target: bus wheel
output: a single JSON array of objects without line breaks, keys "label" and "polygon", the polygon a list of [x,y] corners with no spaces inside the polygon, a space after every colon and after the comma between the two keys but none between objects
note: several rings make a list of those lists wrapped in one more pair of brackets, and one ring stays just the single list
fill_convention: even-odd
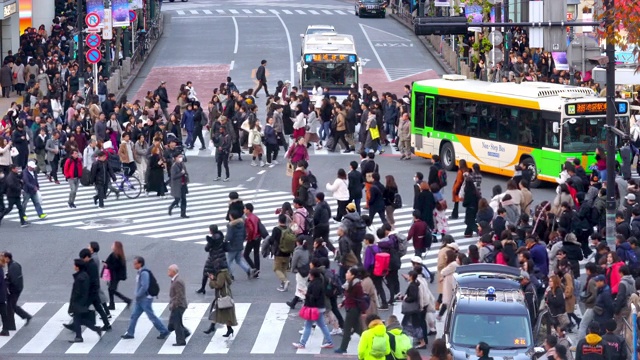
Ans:
[{"label": "bus wheel", "polygon": [[440,159],[443,166],[447,171],[454,171],[456,166],[455,159],[455,151],[451,143],[447,142],[442,147],[440,153]]},{"label": "bus wheel", "polygon": [[527,169],[531,172],[531,176],[529,180],[529,186],[532,188],[537,188],[541,185],[541,181],[538,178],[538,171],[534,161],[530,158],[526,158],[523,162]]}]

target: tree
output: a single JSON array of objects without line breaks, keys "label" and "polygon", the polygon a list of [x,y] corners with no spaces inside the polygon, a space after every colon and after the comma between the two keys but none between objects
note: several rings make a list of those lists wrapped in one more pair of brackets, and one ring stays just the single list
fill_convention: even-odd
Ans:
[{"label": "tree", "polygon": [[[599,28],[598,32],[602,39],[606,39],[611,36],[615,45],[619,46],[622,50],[626,50],[631,47],[634,47],[633,52],[637,60],[640,53],[640,3],[636,0],[615,0],[615,7],[613,10],[612,22],[603,27]],[[605,9],[601,10],[596,18],[600,21],[604,21],[608,19],[610,14],[609,10]],[[605,5],[612,0],[604,0]],[[637,69],[640,70],[640,65]]]}]

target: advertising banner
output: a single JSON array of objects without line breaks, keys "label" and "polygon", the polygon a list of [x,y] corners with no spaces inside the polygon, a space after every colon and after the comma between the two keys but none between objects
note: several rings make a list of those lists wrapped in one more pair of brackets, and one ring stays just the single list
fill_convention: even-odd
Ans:
[{"label": "advertising banner", "polygon": [[113,25],[114,27],[119,26],[130,26],[129,15],[129,0],[112,0],[112,13]]}]

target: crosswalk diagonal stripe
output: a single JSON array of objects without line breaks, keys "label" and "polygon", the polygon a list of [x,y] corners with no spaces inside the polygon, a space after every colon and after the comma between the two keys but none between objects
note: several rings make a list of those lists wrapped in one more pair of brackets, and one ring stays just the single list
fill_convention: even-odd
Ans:
[{"label": "crosswalk diagonal stripe", "polygon": [[264,317],[264,320],[250,354],[270,354],[275,352],[289,312],[289,306],[283,303],[272,303]]},{"label": "crosswalk diagonal stripe", "polygon": [[247,14],[251,14],[252,12],[251,11],[247,9],[243,9],[242,11]]},{"label": "crosswalk diagonal stripe", "polygon": [[225,11],[221,9],[216,9],[216,11],[220,14],[225,14]]},{"label": "crosswalk diagonal stripe", "polygon": [[319,15],[319,12],[318,12],[314,10],[308,10],[309,13],[315,15]]},{"label": "crosswalk diagonal stripe", "polygon": [[[16,321],[16,331],[12,332],[7,336],[0,337],[0,349],[6,345],[10,340],[17,336],[21,335],[20,331],[24,326],[25,322],[21,321]],[[33,316],[38,314],[37,313],[47,304],[43,302],[29,302],[22,305],[22,309],[28,313]]]},{"label": "crosswalk diagonal stripe", "polygon": [[205,10],[207,9],[203,10],[204,14],[210,15],[213,13],[209,10]]},{"label": "crosswalk diagonal stripe", "polygon": [[177,14],[181,15],[185,15],[185,12],[182,10],[177,10],[177,12],[176,10]]},{"label": "crosswalk diagonal stripe", "polygon": [[[183,324],[185,328],[195,334],[196,329],[202,320],[205,313],[209,307],[209,303],[190,303],[185,311],[183,315]],[[176,335],[174,330],[164,343],[158,354],[161,355],[169,354],[174,355],[182,354],[185,348],[184,346],[173,346],[176,341]],[[191,335],[190,337],[186,338],[186,342],[188,343],[192,337]]]},{"label": "crosswalk diagonal stripe", "polygon": [[197,15],[198,13],[198,11],[196,10],[190,10],[190,13],[194,15]]},{"label": "crosswalk diagonal stripe", "polygon": [[298,14],[305,15],[305,12],[301,10],[295,10]]},{"label": "crosswalk diagonal stripe", "polygon": [[[84,342],[80,343],[76,343],[72,344],[66,352],[68,354],[88,354],[95,346],[99,342],[100,338],[96,333],[89,329],[85,329],[82,334],[83,336]],[[111,310],[110,313],[112,316],[112,322],[115,321],[125,308],[127,304],[121,303],[116,303],[116,310]],[[100,320],[98,314],[96,314],[97,320]]]},{"label": "crosswalk diagonal stripe", "polygon": [[322,10],[323,13],[329,15],[333,15],[333,13],[331,11],[327,10]]},{"label": "crosswalk diagonal stripe", "polygon": [[61,332],[63,328],[62,324],[67,322],[69,319],[68,311],[69,303],[66,303],[51,317],[49,319],[32,339],[18,351],[22,354],[29,354],[42,353],[56,338]]}]

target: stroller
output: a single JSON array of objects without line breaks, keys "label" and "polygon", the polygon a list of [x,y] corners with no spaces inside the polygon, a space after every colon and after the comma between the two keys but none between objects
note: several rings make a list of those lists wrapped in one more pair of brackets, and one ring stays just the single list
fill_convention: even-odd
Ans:
[{"label": "stroller", "polygon": [[175,134],[171,133],[167,133],[167,143],[172,142],[170,141],[175,141],[176,143],[175,153],[180,154],[183,156],[183,161],[187,163],[187,157],[185,153],[185,148],[183,144],[182,139],[178,138]]}]

